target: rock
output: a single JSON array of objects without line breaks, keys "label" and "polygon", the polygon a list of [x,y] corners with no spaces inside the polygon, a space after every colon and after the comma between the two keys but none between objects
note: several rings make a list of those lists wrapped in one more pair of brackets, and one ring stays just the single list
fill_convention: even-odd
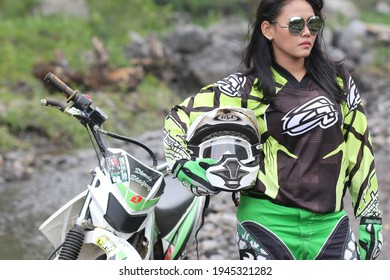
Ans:
[{"label": "rock", "polygon": [[59,15],[64,15],[74,17],[78,17],[85,18],[89,17],[89,10],[88,5],[86,0],[42,0],[36,10],[40,13],[46,16]]},{"label": "rock", "polygon": [[201,51],[206,45],[208,45],[210,40],[207,33],[205,29],[199,26],[188,24],[188,25],[176,27],[174,30],[166,34],[163,39],[167,47],[168,47],[175,52],[183,53],[185,54],[189,53],[193,53]]},{"label": "rock", "polygon": [[390,3],[387,1],[381,1],[377,2],[377,3],[375,7],[376,12],[380,13],[381,14],[390,15]]},{"label": "rock", "polygon": [[343,19],[347,20],[348,21],[358,18],[360,13],[356,6],[355,6],[353,2],[346,0],[327,0],[324,7],[327,18],[331,21],[336,18],[337,18],[341,15]]},{"label": "rock", "polygon": [[372,36],[381,42],[386,45],[390,45],[390,27],[389,25],[379,24],[367,24],[366,26],[368,34]]},{"label": "rock", "polygon": [[337,41],[337,46],[341,49],[346,52],[346,54],[349,58],[354,60],[359,61],[362,54],[365,50],[365,44],[364,40],[366,35],[367,29],[366,31],[366,26],[362,21],[358,20],[353,20],[341,33]]},{"label": "rock", "polygon": [[32,166],[34,163],[34,156],[28,153],[24,153],[19,151],[14,151],[2,156],[0,167],[1,172],[2,176],[0,181],[7,182],[15,181],[28,180],[31,176],[33,172]]}]

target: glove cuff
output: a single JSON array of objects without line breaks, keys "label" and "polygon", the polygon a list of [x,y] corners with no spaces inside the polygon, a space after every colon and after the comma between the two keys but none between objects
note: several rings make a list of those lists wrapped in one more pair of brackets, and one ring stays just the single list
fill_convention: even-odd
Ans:
[{"label": "glove cuff", "polygon": [[175,177],[177,177],[177,175],[184,165],[188,160],[189,159],[181,159],[176,161],[172,168],[172,175]]},{"label": "glove cuff", "polygon": [[382,218],[378,217],[362,217],[360,220],[360,224],[378,224],[382,225]]}]

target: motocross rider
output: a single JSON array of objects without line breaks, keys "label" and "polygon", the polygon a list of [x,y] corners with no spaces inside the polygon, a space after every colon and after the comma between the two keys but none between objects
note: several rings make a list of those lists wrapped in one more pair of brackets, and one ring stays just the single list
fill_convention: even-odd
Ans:
[{"label": "motocross rider", "polygon": [[[260,165],[256,183],[253,188],[241,192],[239,205],[237,209],[237,230],[236,239],[241,259],[375,259],[379,256],[382,245],[382,213],[379,209],[378,186],[372,146],[367,121],[360,96],[353,79],[340,62],[334,62],[323,52],[322,32],[324,19],[321,12],[323,5],[323,0],[263,0],[259,4],[249,43],[244,53],[242,70],[203,88],[195,95],[174,106],[166,118],[164,129],[164,148],[170,171],[191,191],[201,189],[203,193],[215,194],[214,188],[208,181],[204,171],[214,163],[208,159],[192,160],[187,148],[186,135],[188,128],[198,116],[219,107],[226,106],[249,108],[254,112],[259,125],[262,142]],[[349,219],[344,209],[343,200],[347,190],[350,194],[355,218],[360,219],[357,243]]]}]

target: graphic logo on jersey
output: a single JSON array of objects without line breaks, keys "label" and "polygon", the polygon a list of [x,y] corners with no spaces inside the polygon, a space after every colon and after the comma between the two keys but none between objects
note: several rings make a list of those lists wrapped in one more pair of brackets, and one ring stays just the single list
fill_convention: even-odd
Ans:
[{"label": "graphic logo on jersey", "polygon": [[351,77],[349,80],[349,92],[347,96],[347,101],[349,110],[351,111],[357,108],[358,104],[361,102],[361,98],[355,83],[353,79]]},{"label": "graphic logo on jersey", "polygon": [[[190,156],[185,148],[181,143],[172,136],[171,135],[171,131],[169,130],[165,130],[164,128],[164,136],[163,140],[164,146],[166,150],[166,155],[167,159],[174,160],[180,159],[183,158],[189,158]],[[185,140],[185,136],[175,135],[177,138],[184,142]],[[175,122],[173,118],[170,117],[167,119]]]},{"label": "graphic logo on jersey", "polygon": [[333,104],[330,100],[325,97],[317,97],[298,107],[293,109],[289,112],[282,118],[283,124],[283,128],[284,132],[292,136],[295,136],[303,134],[317,127],[324,129],[328,128],[334,124],[338,121],[338,112],[334,109]]},{"label": "graphic logo on jersey", "polygon": [[240,97],[244,92],[244,86],[246,83],[246,77],[244,76],[240,73],[235,73],[222,80],[221,80],[216,83],[221,91],[226,94],[233,97]]}]

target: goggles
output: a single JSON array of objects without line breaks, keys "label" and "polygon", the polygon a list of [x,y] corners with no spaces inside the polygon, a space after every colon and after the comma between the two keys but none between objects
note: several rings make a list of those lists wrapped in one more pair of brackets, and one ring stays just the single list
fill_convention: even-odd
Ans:
[{"label": "goggles", "polygon": [[311,16],[305,23],[305,20],[301,17],[291,17],[287,26],[282,26],[278,21],[270,22],[274,24],[276,23],[282,28],[288,28],[289,32],[293,35],[296,36],[301,35],[306,25],[312,35],[318,35],[320,32],[322,28],[323,23],[321,18],[318,16]]},{"label": "goggles", "polygon": [[238,137],[232,136],[221,136],[203,142],[197,146],[192,146],[188,147],[192,150],[194,157],[201,158],[212,158],[216,160],[220,160],[224,155],[234,155],[236,158],[244,163],[253,161],[255,157],[259,155],[259,148],[260,144],[252,145],[244,139]]}]

